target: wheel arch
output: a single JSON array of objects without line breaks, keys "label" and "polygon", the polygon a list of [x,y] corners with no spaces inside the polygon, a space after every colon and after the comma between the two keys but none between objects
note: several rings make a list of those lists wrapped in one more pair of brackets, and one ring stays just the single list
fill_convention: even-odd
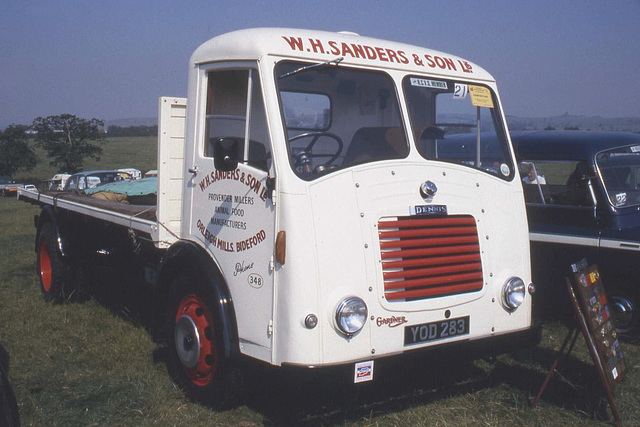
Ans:
[{"label": "wheel arch", "polygon": [[65,251],[66,247],[63,243],[62,235],[60,231],[58,220],[53,207],[49,205],[46,205],[42,207],[39,215],[35,217],[36,228],[35,251],[38,252],[40,245],[40,233],[43,225],[50,222],[54,231],[57,243],[58,243],[57,248],[60,253],[63,257],[67,256]]},{"label": "wheel arch", "polygon": [[158,276],[153,296],[152,334],[156,340],[165,340],[164,332],[165,328],[163,322],[169,301],[171,284],[174,277],[184,271],[195,272],[205,283],[213,293],[215,306],[213,308],[216,314],[214,315],[221,326],[225,357],[231,357],[239,354],[239,341],[237,323],[232,299],[227,285],[216,263],[206,251],[194,242],[181,240],[172,245],[163,256],[158,267]]}]

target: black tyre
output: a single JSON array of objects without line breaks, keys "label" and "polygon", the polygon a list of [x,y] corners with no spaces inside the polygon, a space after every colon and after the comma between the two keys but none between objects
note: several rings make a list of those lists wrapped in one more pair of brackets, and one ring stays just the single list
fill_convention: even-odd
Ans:
[{"label": "black tyre", "polygon": [[167,365],[172,378],[192,399],[216,409],[227,409],[238,404],[242,386],[242,381],[237,356],[231,356],[229,351],[224,346],[222,326],[224,320],[220,318],[219,311],[214,303],[213,292],[207,288],[206,282],[193,273],[180,273],[173,278],[168,305],[168,316],[166,320],[168,347]]},{"label": "black tyre", "polygon": [[16,399],[8,379],[2,367],[0,367],[0,425],[11,427],[20,425],[19,412]]},{"label": "black tyre", "polygon": [[41,228],[38,239],[37,262],[37,270],[40,280],[41,289],[44,299],[50,302],[61,303],[70,299],[72,292],[73,271],[63,260],[57,245],[57,238],[51,223],[44,223]]},{"label": "black tyre", "polygon": [[626,340],[635,341],[640,339],[640,318],[638,293],[634,294],[628,291],[622,290],[613,290],[609,296],[609,304],[612,314],[614,325],[619,335]]}]

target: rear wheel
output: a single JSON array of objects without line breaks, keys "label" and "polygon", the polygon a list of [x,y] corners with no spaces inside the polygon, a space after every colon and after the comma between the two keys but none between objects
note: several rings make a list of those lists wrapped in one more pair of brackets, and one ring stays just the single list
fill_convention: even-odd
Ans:
[{"label": "rear wheel", "polygon": [[168,315],[166,336],[168,340],[168,368],[174,380],[192,399],[218,409],[224,409],[237,405],[241,387],[241,377],[236,358],[229,355],[229,349],[223,347],[221,319],[214,303],[213,294],[202,281],[190,274],[182,273],[173,279]]},{"label": "rear wheel", "polygon": [[57,240],[55,232],[51,223],[47,223],[41,226],[38,240],[37,267],[43,297],[47,301],[59,303],[66,301],[71,297],[72,269],[63,260],[57,246]]},{"label": "rear wheel", "polygon": [[640,316],[637,296],[632,295],[630,292],[621,290],[614,290],[609,297],[609,304],[612,314],[614,325],[619,335],[626,339],[632,340],[636,340],[640,339]]}]

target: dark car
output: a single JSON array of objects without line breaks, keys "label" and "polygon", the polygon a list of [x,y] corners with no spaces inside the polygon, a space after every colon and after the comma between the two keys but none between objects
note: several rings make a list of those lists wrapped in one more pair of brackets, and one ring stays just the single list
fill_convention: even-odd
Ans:
[{"label": "dark car", "polygon": [[533,278],[546,302],[562,301],[553,290],[566,289],[564,278],[570,274],[569,266],[585,257],[590,264],[598,264],[618,333],[633,339],[640,338],[640,206],[640,135],[624,133],[585,131],[532,131],[511,133],[522,178],[530,231]]},{"label": "dark car", "polygon": [[89,171],[77,173],[70,176],[67,180],[63,189],[63,191],[72,190],[83,190],[89,188],[95,188],[96,186],[117,181],[124,179],[125,173],[112,170],[99,170],[95,171]]}]

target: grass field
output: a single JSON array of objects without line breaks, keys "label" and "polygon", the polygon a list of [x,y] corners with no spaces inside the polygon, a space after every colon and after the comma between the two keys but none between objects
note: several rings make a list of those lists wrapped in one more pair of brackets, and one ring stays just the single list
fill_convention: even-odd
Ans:
[{"label": "grass field", "polygon": [[[0,199],[0,352],[9,355],[9,376],[18,401],[22,425],[142,426],[151,425],[233,425],[237,426],[288,425],[422,426],[529,425],[543,426],[568,425],[599,425],[598,414],[606,405],[598,398],[599,382],[582,337],[569,358],[562,362],[536,410],[528,406],[539,389],[567,330],[560,322],[547,321],[540,346],[491,359],[467,361],[462,357],[443,360],[412,357],[376,365],[376,381],[355,387],[341,369],[305,371],[270,367],[246,361],[247,382],[246,401],[231,411],[217,412],[191,402],[171,382],[164,364],[164,351],[153,343],[147,331],[149,316],[146,306],[150,289],[107,274],[94,277],[91,297],[87,302],[55,305],[45,303],[41,297],[35,266],[33,216],[38,208],[11,198]],[[640,344],[623,344],[628,366],[626,378],[616,390],[616,403],[625,425],[640,425]],[[105,145],[104,162],[93,168],[134,167],[142,170],[155,168],[155,150],[146,139],[123,139]],[[30,174],[37,180],[52,176],[50,171],[39,168]],[[110,150],[132,148],[124,163]],[[144,163],[141,151],[152,155],[153,160]]]},{"label": "grass field", "polygon": [[[143,173],[152,169],[157,169],[157,137],[119,137],[117,138],[108,138],[105,144],[100,145],[103,149],[103,153],[100,157],[100,161],[90,159],[85,162],[84,166],[84,170],[131,168],[139,169]],[[41,181],[52,178],[58,172],[55,167],[50,166],[45,152],[40,149],[36,149],[36,154],[39,160],[38,166],[32,171],[18,173],[14,177],[18,183],[28,183],[38,185]]]}]

